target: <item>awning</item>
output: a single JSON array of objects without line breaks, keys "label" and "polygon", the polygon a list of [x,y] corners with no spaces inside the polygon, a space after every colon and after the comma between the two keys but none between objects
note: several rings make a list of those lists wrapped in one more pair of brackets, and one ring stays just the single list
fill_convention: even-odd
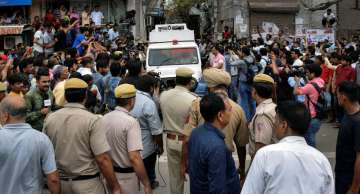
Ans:
[{"label": "awning", "polygon": [[32,5],[32,0],[0,0],[0,7],[7,6],[27,6]]},{"label": "awning", "polygon": [[298,12],[299,10],[299,4],[298,0],[275,0],[271,1],[267,0],[249,0],[249,7],[251,11],[264,12],[270,12],[285,13],[289,13]]},{"label": "awning", "polygon": [[22,34],[24,26],[20,25],[21,26],[0,26],[0,36],[3,35],[17,35]]}]

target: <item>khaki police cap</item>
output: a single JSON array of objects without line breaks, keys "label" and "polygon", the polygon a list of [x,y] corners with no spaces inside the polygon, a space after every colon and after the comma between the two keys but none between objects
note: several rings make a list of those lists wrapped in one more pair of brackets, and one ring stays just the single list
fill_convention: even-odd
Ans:
[{"label": "khaki police cap", "polygon": [[80,79],[76,78],[72,78],[66,81],[65,82],[64,88],[65,90],[68,89],[83,89],[88,87],[88,84],[84,81]]},{"label": "khaki police cap", "polygon": [[270,76],[265,74],[259,74],[255,76],[253,80],[256,83],[269,83],[273,84],[275,83],[274,79]]},{"label": "khaki police cap", "polygon": [[123,54],[123,52],[121,51],[116,51],[115,50],[114,55],[119,56]]},{"label": "khaki police cap", "polygon": [[214,68],[210,68],[203,71],[203,77],[204,79],[207,83],[208,87],[213,88],[211,87],[215,87],[219,85],[224,85],[229,86],[231,83],[231,76],[225,71],[220,69]]},{"label": "khaki police cap", "polygon": [[176,69],[176,77],[183,77],[188,78],[192,77],[193,73],[193,72],[190,68],[184,67],[180,67]]},{"label": "khaki police cap", "polygon": [[7,90],[7,86],[4,82],[0,82],[0,92],[5,92]]},{"label": "khaki police cap", "polygon": [[114,94],[115,92],[115,97],[118,98],[126,99],[127,98],[131,98],[136,96],[136,89],[133,85],[129,84],[122,84],[117,87],[116,88]]}]

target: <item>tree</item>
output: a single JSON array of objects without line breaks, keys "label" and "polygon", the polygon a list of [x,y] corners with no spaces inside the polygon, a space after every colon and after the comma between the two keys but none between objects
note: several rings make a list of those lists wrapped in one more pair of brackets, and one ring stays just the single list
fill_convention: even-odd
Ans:
[{"label": "tree", "polygon": [[309,6],[304,0],[300,0],[301,4],[305,7],[304,8],[312,12],[316,11],[323,10],[327,9],[333,5],[338,3],[344,0],[329,0],[328,2],[320,3],[314,6]]},{"label": "tree", "polygon": [[207,0],[173,0],[169,2],[166,7],[167,14],[166,14],[168,18],[180,18],[185,21],[188,19],[189,15],[189,11],[192,7],[200,4],[206,1]]}]

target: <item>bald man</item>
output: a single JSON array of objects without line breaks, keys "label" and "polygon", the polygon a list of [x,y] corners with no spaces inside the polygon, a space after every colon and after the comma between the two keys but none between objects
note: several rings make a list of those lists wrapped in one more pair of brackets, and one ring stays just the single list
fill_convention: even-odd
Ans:
[{"label": "bald man", "polygon": [[47,175],[47,183],[51,194],[59,194],[60,190],[59,179],[56,167],[55,157],[53,147],[50,141],[46,135],[38,131],[33,129],[30,125],[25,123],[26,111],[26,104],[23,98],[16,96],[11,97],[5,97],[0,104],[0,121],[3,127],[0,131],[0,178],[0,193],[5,194],[10,194],[41,193],[44,185],[43,180],[43,174]]}]

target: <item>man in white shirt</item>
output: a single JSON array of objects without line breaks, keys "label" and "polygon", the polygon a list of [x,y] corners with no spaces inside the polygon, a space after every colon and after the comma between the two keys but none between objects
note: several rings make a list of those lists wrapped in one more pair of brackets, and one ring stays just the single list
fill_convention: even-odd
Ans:
[{"label": "man in white shirt", "polygon": [[39,55],[43,55],[45,50],[44,45],[44,36],[45,30],[43,26],[42,26],[35,32],[33,42],[34,43],[33,47],[35,56]]},{"label": "man in white shirt", "polygon": [[52,26],[49,24],[44,26],[45,28],[45,32],[43,36],[44,42],[44,48],[45,56],[47,56],[51,55],[54,51],[54,46],[57,41],[54,36],[54,32]]},{"label": "man in white shirt", "polygon": [[299,49],[293,49],[291,52],[292,57],[294,61],[293,66],[294,67],[302,67],[304,64],[302,60],[300,58],[301,54],[302,55]]},{"label": "man in white shirt", "polygon": [[108,32],[109,38],[110,41],[114,41],[115,39],[119,37],[119,34],[116,28],[116,26],[111,25],[111,26]]},{"label": "man in white shirt", "polygon": [[260,64],[262,68],[260,72],[258,73],[264,73],[264,71],[266,67],[267,66],[271,64],[271,61],[269,57],[268,56],[268,52],[266,48],[261,48],[259,52],[260,52],[261,57],[260,62]]},{"label": "man in white shirt", "polygon": [[336,21],[336,17],[334,13],[333,14],[331,9],[328,9],[326,13],[323,16],[322,23],[324,27],[332,27],[332,26]]},{"label": "man in white shirt", "polygon": [[95,8],[94,12],[93,10],[91,14],[91,19],[95,24],[95,26],[99,26],[102,25],[102,19],[104,19],[103,13],[98,9],[100,8],[99,5],[96,5]]},{"label": "man in white shirt", "polygon": [[283,194],[287,193],[296,194],[335,194],[334,180],[331,166],[327,158],[319,151],[312,147],[308,146],[303,136],[306,132],[309,126],[311,118],[309,113],[304,104],[298,102],[289,101],[279,103],[276,109],[277,115],[275,125],[275,133],[280,142],[276,144],[269,145],[261,149],[257,152],[253,161],[243,188],[241,194]]}]

